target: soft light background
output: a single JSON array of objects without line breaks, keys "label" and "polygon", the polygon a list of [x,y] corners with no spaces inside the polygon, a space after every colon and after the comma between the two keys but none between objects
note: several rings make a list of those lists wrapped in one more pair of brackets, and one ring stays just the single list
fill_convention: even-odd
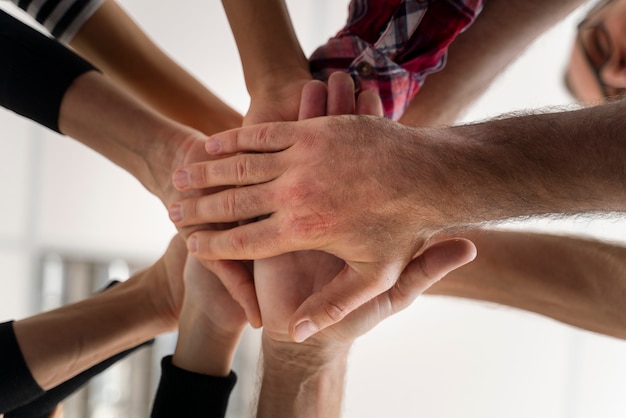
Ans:
[{"label": "soft light background", "polygon": [[[387,321],[358,342],[351,356],[344,417],[411,417],[464,418],[475,417],[542,418],[623,417],[626,405],[626,343],[577,330],[538,316],[504,307],[454,299],[423,297],[406,311]],[[23,317],[36,311],[31,289],[37,278],[39,255],[49,250],[106,259],[120,256],[150,263],[160,256],[174,232],[159,201],[147,193],[135,179],[95,153],[68,138],[52,133],[0,108],[0,208],[0,264],[3,272],[0,282],[0,320]],[[178,0],[175,4],[148,0],[124,0],[120,3],[167,52],[229,103],[244,113],[248,102],[236,49],[220,3]],[[475,120],[514,110],[564,104],[572,101],[562,87],[561,74],[574,26],[580,15],[580,10],[536,42],[471,109],[464,119]],[[308,54],[338,28],[346,16],[347,0],[289,0],[288,4],[303,47]],[[623,220],[587,220],[551,222],[537,221],[509,226],[570,232],[623,241],[625,229]],[[236,370],[242,376],[249,371]]]}]

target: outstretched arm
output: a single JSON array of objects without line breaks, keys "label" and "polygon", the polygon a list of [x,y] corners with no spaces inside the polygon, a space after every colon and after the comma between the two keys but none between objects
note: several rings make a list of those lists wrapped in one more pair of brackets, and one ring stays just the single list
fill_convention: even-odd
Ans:
[{"label": "outstretched arm", "polygon": [[492,82],[512,61],[516,59],[531,42],[583,3],[583,0],[571,0],[552,2],[537,0],[490,0],[485,3],[484,9],[473,24],[456,38],[449,48],[446,66],[442,71],[430,75],[401,118],[399,122],[412,126],[432,126],[453,124],[466,108],[483,93]]},{"label": "outstretched arm", "polygon": [[68,43],[78,53],[93,63],[120,86],[165,116],[205,133],[210,134],[240,126],[242,122],[242,117],[217,97],[162,50],[143,32],[126,12],[113,0],[106,0]]},{"label": "outstretched arm", "polygon": [[109,290],[79,302],[14,322],[14,331],[24,359],[34,379],[41,388],[50,389],[92,366],[116,354],[146,341],[162,333],[175,329],[182,301],[183,290],[182,275],[185,250],[183,240],[176,236],[171,243],[165,255],[154,265]]},{"label": "outstretched arm", "polygon": [[626,302],[626,250],[623,246],[576,237],[510,231],[488,230],[469,231],[462,235],[476,244],[478,256],[472,263],[452,272],[428,290],[429,294],[461,297],[498,303],[531,311],[580,328],[620,338],[626,338],[626,316],[623,307]]},{"label": "outstretched arm", "polygon": [[347,264],[325,294],[314,294],[296,313],[294,321],[312,320],[317,330],[336,322],[358,306],[389,288],[406,265],[434,233],[449,228],[464,227],[521,216],[625,211],[626,151],[620,133],[626,128],[623,117],[626,101],[576,111],[530,115],[444,129],[408,128],[383,119],[360,116],[327,117],[291,123],[271,124],[244,128],[215,135],[207,143],[207,149],[215,155],[249,152],[210,162],[202,169],[213,175],[205,179],[194,175],[194,166],[181,169],[201,181],[193,187],[224,185],[246,185],[206,197],[200,202],[184,201],[182,225],[248,219],[270,214],[270,218],[224,231],[198,231],[187,240],[190,250],[202,257],[213,258],[258,259],[296,250],[321,249],[342,258]]},{"label": "outstretched arm", "polygon": [[308,62],[299,44],[284,0],[254,0],[250,1],[222,0],[240,55],[247,87],[251,100],[250,107],[246,116],[246,124],[297,119],[301,91],[304,84],[312,78],[309,71]]}]

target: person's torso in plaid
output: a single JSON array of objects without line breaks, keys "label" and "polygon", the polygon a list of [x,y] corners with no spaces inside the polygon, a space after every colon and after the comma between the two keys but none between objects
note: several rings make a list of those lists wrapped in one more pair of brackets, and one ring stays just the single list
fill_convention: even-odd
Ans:
[{"label": "person's torso in plaid", "polygon": [[445,64],[447,48],[457,35],[470,25],[481,11],[485,0],[351,0],[347,25],[326,44],[315,51],[310,58],[310,67],[314,78],[325,81],[333,71],[347,71],[354,79],[359,91],[374,90],[381,96],[385,117],[398,120],[423,83],[427,75],[443,68]]}]

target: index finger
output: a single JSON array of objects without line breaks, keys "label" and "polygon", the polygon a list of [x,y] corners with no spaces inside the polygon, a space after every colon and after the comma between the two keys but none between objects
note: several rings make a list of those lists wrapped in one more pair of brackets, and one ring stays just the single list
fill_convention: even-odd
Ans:
[{"label": "index finger", "polygon": [[205,144],[205,150],[211,155],[222,155],[243,152],[275,152],[283,150],[296,143],[295,136],[296,127],[294,122],[273,122],[239,128],[222,132],[209,137]]}]

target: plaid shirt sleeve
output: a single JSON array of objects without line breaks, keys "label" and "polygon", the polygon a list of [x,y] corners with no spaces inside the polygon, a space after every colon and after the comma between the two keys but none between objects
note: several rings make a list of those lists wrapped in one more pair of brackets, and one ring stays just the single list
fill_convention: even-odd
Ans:
[{"label": "plaid shirt sleeve", "polygon": [[482,9],[485,0],[351,0],[348,21],[341,31],[313,53],[309,60],[312,74],[315,78],[325,81],[333,71],[347,71],[355,81],[358,91],[372,90],[378,93],[382,100],[385,117],[395,120],[399,119],[429,74],[441,70],[445,65],[447,48],[457,35],[471,25]]}]

